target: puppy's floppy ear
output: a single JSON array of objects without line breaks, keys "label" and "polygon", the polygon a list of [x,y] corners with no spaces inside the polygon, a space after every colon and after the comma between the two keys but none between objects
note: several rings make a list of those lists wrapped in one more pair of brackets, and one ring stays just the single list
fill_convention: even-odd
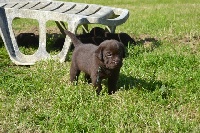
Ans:
[{"label": "puppy's floppy ear", "polygon": [[99,60],[103,61],[103,49],[100,45],[96,51],[95,50],[95,55]]}]

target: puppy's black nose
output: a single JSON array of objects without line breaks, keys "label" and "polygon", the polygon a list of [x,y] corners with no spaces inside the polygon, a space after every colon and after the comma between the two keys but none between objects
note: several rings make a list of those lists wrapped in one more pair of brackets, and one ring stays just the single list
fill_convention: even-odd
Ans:
[{"label": "puppy's black nose", "polygon": [[113,63],[117,65],[118,63],[119,65],[119,61],[113,61]]},{"label": "puppy's black nose", "polygon": [[121,63],[119,59],[116,59],[112,61],[115,65],[117,65]]}]

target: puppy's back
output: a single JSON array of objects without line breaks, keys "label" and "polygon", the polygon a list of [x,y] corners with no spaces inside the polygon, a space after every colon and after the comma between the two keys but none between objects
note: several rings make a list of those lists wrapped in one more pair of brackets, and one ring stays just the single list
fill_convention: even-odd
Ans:
[{"label": "puppy's back", "polygon": [[94,64],[95,52],[98,47],[92,44],[83,44],[85,45],[80,45],[74,49],[72,56],[72,61],[77,65],[80,70],[86,72],[84,73],[90,74],[91,65],[92,67]]}]

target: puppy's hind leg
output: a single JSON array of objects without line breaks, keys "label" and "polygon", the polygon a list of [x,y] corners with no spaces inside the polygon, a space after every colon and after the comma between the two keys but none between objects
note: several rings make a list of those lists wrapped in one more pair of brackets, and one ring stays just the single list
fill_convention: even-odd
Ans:
[{"label": "puppy's hind leg", "polygon": [[90,75],[85,73],[85,81],[89,83],[87,84],[90,84],[92,82],[90,76]]},{"label": "puppy's hind leg", "polygon": [[73,82],[75,81],[75,85],[77,85],[78,81],[78,77],[80,73],[80,70],[75,67],[71,67],[70,72],[70,81]]},{"label": "puppy's hind leg", "polygon": [[101,83],[102,79],[97,77],[93,75],[92,77],[91,75],[92,83],[93,84],[96,89],[97,87],[96,91],[97,95],[99,95],[102,89]]}]

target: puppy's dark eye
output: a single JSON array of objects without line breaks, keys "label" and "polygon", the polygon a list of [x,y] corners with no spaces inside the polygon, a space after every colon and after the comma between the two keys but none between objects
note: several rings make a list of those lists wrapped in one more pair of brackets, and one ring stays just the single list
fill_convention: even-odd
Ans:
[{"label": "puppy's dark eye", "polygon": [[107,53],[107,57],[112,57],[112,54],[111,53]]}]

